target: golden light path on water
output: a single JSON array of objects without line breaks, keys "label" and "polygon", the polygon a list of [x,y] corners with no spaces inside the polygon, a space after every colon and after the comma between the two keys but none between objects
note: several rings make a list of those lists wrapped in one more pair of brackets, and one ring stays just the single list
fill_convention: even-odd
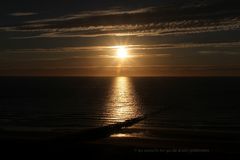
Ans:
[{"label": "golden light path on water", "polygon": [[[112,87],[109,94],[110,94],[109,100],[106,103],[106,111],[108,116],[107,119],[113,123],[120,122],[137,117],[138,116],[142,115],[142,110],[138,101],[138,99],[131,82],[131,79],[127,77],[116,77],[114,80]],[[128,135],[123,134],[116,134],[112,136],[119,136],[124,137]]]}]

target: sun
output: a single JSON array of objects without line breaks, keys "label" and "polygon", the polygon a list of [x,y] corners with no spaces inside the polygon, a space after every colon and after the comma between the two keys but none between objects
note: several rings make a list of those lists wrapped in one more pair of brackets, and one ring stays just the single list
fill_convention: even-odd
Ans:
[{"label": "sun", "polygon": [[128,51],[126,47],[124,46],[118,46],[117,45],[116,50],[117,48],[116,57],[120,59],[124,59],[128,57]]}]

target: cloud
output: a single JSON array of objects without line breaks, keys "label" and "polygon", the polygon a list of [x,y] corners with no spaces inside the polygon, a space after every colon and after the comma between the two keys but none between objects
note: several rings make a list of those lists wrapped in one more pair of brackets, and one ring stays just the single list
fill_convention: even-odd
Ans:
[{"label": "cloud", "polygon": [[[166,43],[143,45],[126,45],[126,49],[127,47],[130,53],[131,52],[132,56],[137,57],[150,56],[154,57],[155,56],[162,56],[167,54],[163,54],[159,53],[160,54],[152,53],[151,53],[146,50],[153,50],[170,49],[191,48],[208,47],[213,48],[218,50],[201,50],[197,52],[200,54],[229,54],[233,55],[238,54],[238,52],[225,50],[220,50],[220,48],[231,48],[236,47],[236,48],[240,47],[240,41],[237,41],[233,42],[229,42],[207,43]],[[79,53],[79,57],[87,57],[86,55],[81,56],[81,52],[85,52],[89,53],[92,52],[96,55],[94,56],[87,56],[91,58],[96,58],[96,56],[106,58],[113,58],[112,52],[116,51],[116,50],[115,46],[109,46],[89,46],[69,47],[47,48],[36,48],[14,49],[10,49],[4,50],[0,53],[14,53],[18,54],[19,53],[26,54],[43,53],[47,54],[51,53],[58,54],[62,53],[63,54],[75,53]],[[144,53],[147,52],[147,54],[139,54],[138,52]]]},{"label": "cloud", "polygon": [[35,19],[27,20],[18,25],[10,26],[3,25],[5,26],[0,27],[0,31],[11,32],[30,32],[32,33],[29,37],[23,35],[11,37],[16,39],[35,38],[40,38],[81,37],[91,37],[114,36],[161,36],[172,35],[195,34],[210,32],[214,32],[238,30],[240,29],[240,11],[232,0],[229,1],[228,5],[224,5],[224,1],[200,1],[196,0],[194,1],[178,1],[174,3],[169,3],[168,5],[156,6],[150,6],[143,8],[137,8],[125,9],[121,7],[102,10],[85,11],[57,16],[50,18]]},{"label": "cloud", "polygon": [[218,54],[219,56],[219,54],[234,55],[239,55],[239,51],[235,51],[221,50],[202,50],[197,52],[204,55]]},{"label": "cloud", "polygon": [[8,15],[13,16],[17,16],[15,17],[24,16],[29,16],[36,15],[39,13],[33,12],[14,12],[16,13],[11,13]]},{"label": "cloud", "polygon": [[106,16],[113,15],[131,14],[135,14],[151,12],[155,10],[153,9],[156,7],[148,7],[144,8],[141,8],[129,10],[115,9],[103,10],[89,11],[85,11],[75,14],[66,15],[54,18],[43,19],[37,20],[28,21],[25,23],[46,23],[51,22],[49,23],[55,22],[68,21],[78,19],[84,19],[94,17]]},{"label": "cloud", "polygon": [[220,21],[196,20],[171,21],[171,22],[164,23],[158,22],[160,23],[136,24],[110,25],[87,26],[67,27],[66,26],[62,27],[58,27],[54,28],[49,24],[29,24],[20,26],[8,27],[0,27],[0,30],[4,31],[13,32],[31,32],[35,34],[31,36],[12,37],[15,38],[37,38],[46,37],[50,38],[65,37],[89,37],[112,36],[160,36],[171,35],[192,34],[209,32],[226,31],[235,30],[240,29],[240,17],[235,17],[230,19],[229,18],[223,19]]}]

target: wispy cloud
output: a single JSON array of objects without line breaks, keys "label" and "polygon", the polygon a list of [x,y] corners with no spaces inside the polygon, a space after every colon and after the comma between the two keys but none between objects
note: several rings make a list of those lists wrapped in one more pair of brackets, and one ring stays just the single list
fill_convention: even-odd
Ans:
[{"label": "wispy cloud", "polygon": [[16,13],[11,13],[8,15],[13,16],[17,16],[15,17],[22,16],[30,16],[38,14],[39,13],[33,12],[14,12]]},{"label": "wispy cloud", "polygon": [[[235,48],[233,47],[239,48],[240,46],[240,41],[236,41],[234,42],[230,42],[208,43],[165,43],[149,45],[126,45],[126,47],[133,55],[134,56],[138,57],[139,56],[160,56],[164,54],[160,54],[162,53],[157,54],[146,51],[147,50],[152,50],[171,49],[190,48],[194,48],[205,47],[219,49],[217,50],[201,50],[196,53],[203,54],[238,54],[238,52],[231,51],[225,50],[223,51],[218,48]],[[70,47],[48,48],[38,48],[12,49],[8,49],[1,52],[4,53],[65,53],[63,54],[70,53],[79,53],[81,56],[81,52],[93,52],[95,55],[95,59],[97,54],[97,56],[99,56],[111,58],[115,56],[111,55],[116,51],[116,47],[114,46],[82,46],[78,47]],[[146,53],[144,54],[136,54],[135,55],[136,51],[141,51],[141,53]],[[110,53],[111,54],[106,54],[106,53]],[[90,57],[92,57],[91,54]]]},{"label": "wispy cloud", "polygon": [[44,24],[40,23],[23,25],[22,26],[4,27],[0,27],[0,30],[4,31],[13,32],[31,32],[36,35],[29,36],[13,37],[17,39],[31,38],[37,38],[46,37],[50,38],[65,37],[89,37],[112,36],[160,36],[171,35],[192,34],[210,32],[224,31],[235,30],[240,29],[240,17],[236,17],[229,19],[229,18],[219,21],[195,20],[172,21],[167,23],[161,23],[135,24],[113,25],[86,26],[70,27],[53,27],[49,24]]},{"label": "wispy cloud", "polygon": [[86,11],[75,14],[66,15],[54,18],[43,19],[37,20],[28,21],[25,23],[50,23],[55,22],[68,21],[77,19],[81,19],[93,17],[105,16],[114,15],[130,14],[134,14],[145,13],[154,11],[154,8],[156,7],[149,7],[145,8],[141,8],[129,10],[117,9],[100,10],[92,11]]},{"label": "wispy cloud", "polygon": [[[218,54],[219,56],[219,54],[234,55],[240,55],[240,52],[239,51],[235,51],[223,50],[202,50],[197,52],[204,55],[214,54]],[[239,45],[240,47],[240,44]]]},{"label": "wispy cloud", "polygon": [[[193,2],[187,1],[188,3],[181,1],[174,3],[169,3],[172,5],[154,6],[150,6],[143,8],[137,8],[125,9],[121,7],[102,10],[89,10],[61,15],[50,18],[32,19],[27,20],[17,25],[9,26],[5,25],[0,27],[0,31],[11,32],[31,32],[31,36],[19,36],[11,37],[16,39],[35,38],[39,38],[80,37],[90,37],[113,36],[158,36],[173,35],[194,34],[210,32],[240,30],[240,11],[236,8],[235,3],[229,2],[225,9],[222,1],[195,1]],[[12,13],[17,16],[31,14],[22,12],[23,13]],[[176,10],[176,6],[181,9]]]}]

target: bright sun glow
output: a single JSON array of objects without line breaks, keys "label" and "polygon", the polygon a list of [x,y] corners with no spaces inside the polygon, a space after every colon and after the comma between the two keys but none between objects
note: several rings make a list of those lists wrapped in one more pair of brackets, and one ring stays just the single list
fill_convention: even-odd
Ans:
[{"label": "bright sun glow", "polygon": [[128,51],[126,47],[124,46],[118,46],[117,49],[117,58],[119,58],[123,59],[128,57]]}]

